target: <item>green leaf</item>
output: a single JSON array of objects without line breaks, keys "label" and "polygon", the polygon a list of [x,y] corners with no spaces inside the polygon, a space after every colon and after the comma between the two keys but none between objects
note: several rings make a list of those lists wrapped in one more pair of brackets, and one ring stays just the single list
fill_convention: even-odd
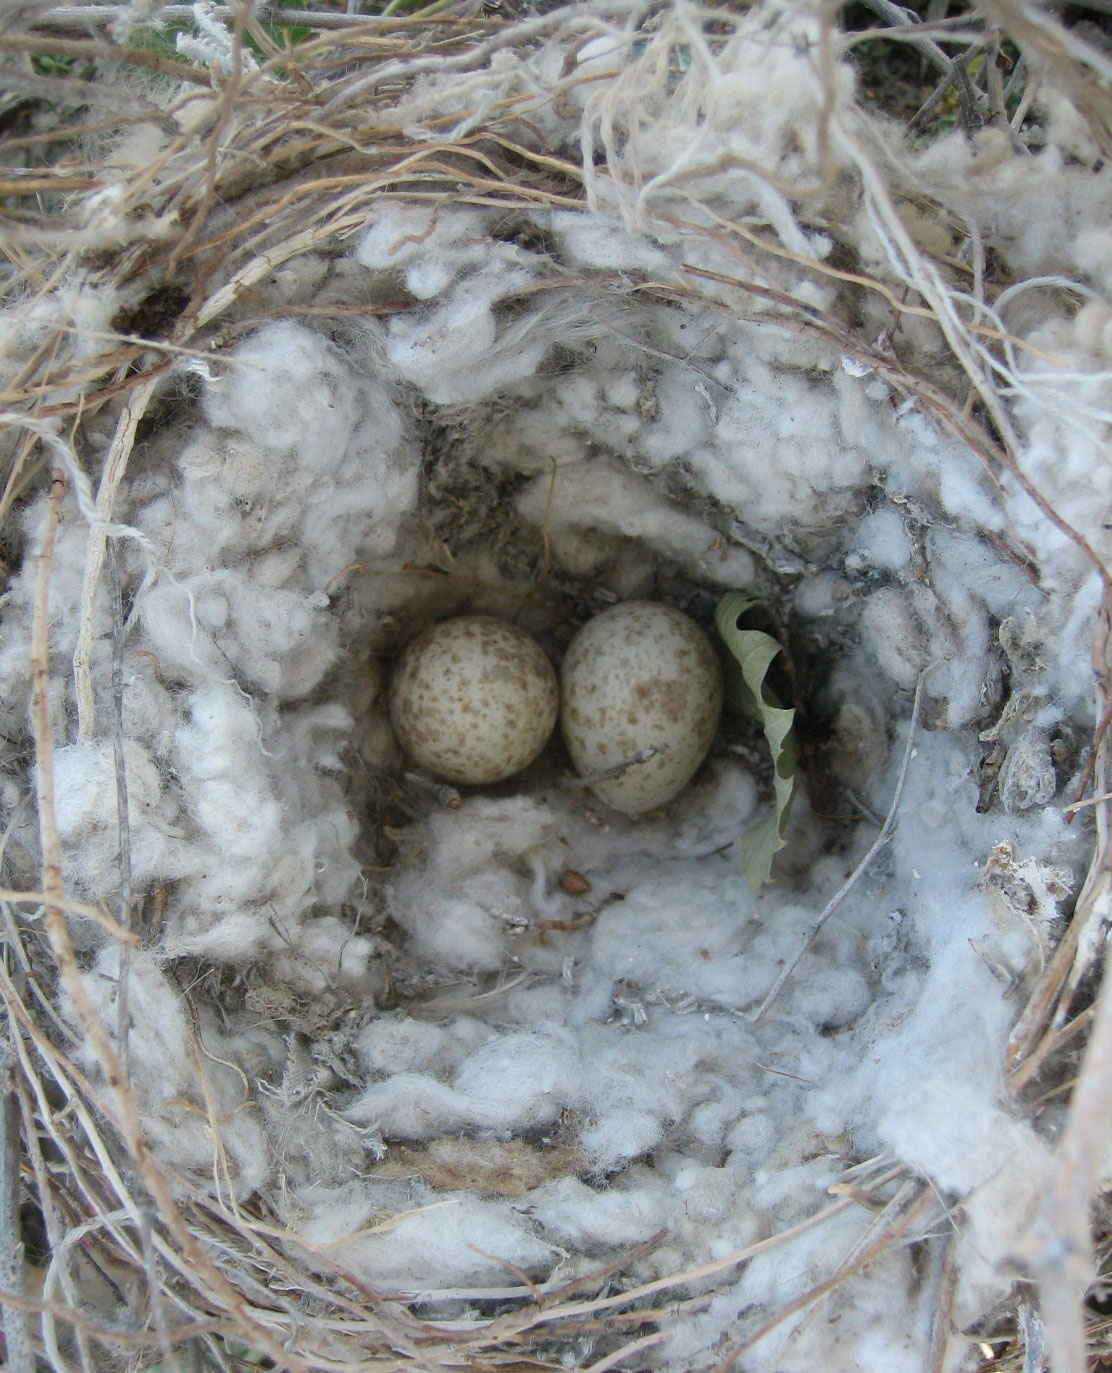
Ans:
[{"label": "green leaf", "polygon": [[743,835],[741,840],[743,872],[756,893],[770,880],[773,857],[784,845],[784,833],[794,792],[798,753],[793,728],[795,711],[781,706],[766,679],[770,665],[782,648],[772,636],[759,630],[739,628],[738,619],[760,603],[746,593],[726,593],[715,610],[715,625],[731,656],[726,676],[727,695],[732,702],[761,724],[773,758],[774,809]]},{"label": "green leaf", "polygon": [[30,58],[30,64],[34,74],[46,77],[64,77],[70,74],[75,58],[38,53],[33,53]]}]

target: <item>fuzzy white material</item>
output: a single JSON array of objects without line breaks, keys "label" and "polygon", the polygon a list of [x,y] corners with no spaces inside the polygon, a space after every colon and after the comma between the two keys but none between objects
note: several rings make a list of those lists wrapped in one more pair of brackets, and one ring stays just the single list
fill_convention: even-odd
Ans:
[{"label": "fuzzy white material", "polygon": [[[760,283],[821,309],[836,309],[834,281],[817,269],[832,246],[782,187],[814,185],[822,91],[810,53],[816,21],[802,6],[766,4],[712,55],[692,7],[674,6],[690,67],[678,76],[627,46],[619,26],[575,47],[542,44],[522,78],[546,138],[582,151],[590,209],[523,214],[525,233],[510,242],[499,210],[383,199],[348,248],[360,282],[400,282],[414,308],[342,336],[288,320],[263,325],[193,374],[202,400],[135,457],[117,512],[158,550],[120,544],[130,600],[123,653],[132,882],[167,894],[159,943],[131,960],[131,1047],[149,1129],[174,1166],[212,1174],[193,1045],[196,1034],[170,971],[186,955],[232,972],[249,986],[202,1058],[237,1195],[281,1181],[286,1223],[377,1287],[424,1295],[513,1285],[513,1269],[556,1282],[663,1231],[637,1271],[648,1278],[728,1254],[817,1210],[843,1167],[887,1150],[965,1210],[958,1322],[973,1321],[1011,1282],[1005,1261],[1045,1183],[1044,1129],[1009,1106],[1000,1063],[1018,1005],[1007,982],[1036,968],[1056,927],[1053,896],[1037,919],[983,870],[998,844],[1036,867],[1080,874],[1085,838],[1062,824],[1051,734],[1092,727],[1088,639],[1097,594],[1091,569],[1006,473],[998,480],[934,418],[770,305],[759,322],[738,317],[722,279],[751,271],[725,239],[683,232],[682,217],[756,224],[784,255],[760,257]],[[685,579],[706,589],[786,587],[796,614],[831,654],[830,705],[881,723],[859,737],[858,804],[883,814],[893,794],[915,681],[928,666],[927,707],[894,840],[805,956],[763,1021],[748,1019],[876,831],[860,816],[835,827],[800,795],[776,881],[757,899],[741,875],[736,838],[767,803],[738,754],[722,751],[665,814],[630,823],[545,775],[514,793],[452,795],[415,783],[391,823],[397,858],[384,878],[369,849],[370,794],[406,769],[389,737],[382,686],[391,652],[430,620],[462,607],[511,609],[522,589],[489,548],[463,545],[450,570],[482,591],[432,590],[403,563],[446,565],[432,509],[419,502],[418,406],[459,437],[457,460],[513,484],[499,515],[535,568],[545,547],[554,578],[624,599]],[[955,134],[904,164],[900,174],[946,204],[1021,276],[1050,278],[998,306],[1016,340],[1002,394],[1029,476],[1103,555],[1109,552],[1112,343],[1107,223],[1112,177],[1073,166],[1055,149],[1020,158],[989,130],[969,145]],[[70,504],[50,575],[58,823],[72,892],[111,902],[119,882],[114,763],[107,733],[78,741],[68,717],[86,524]],[[745,1356],[752,1370],[921,1368],[932,1308],[910,1249],[898,1248],[829,1298],[822,1320],[790,1319]],[[653,1356],[663,1367],[699,1363],[750,1306],[746,1327],[826,1277],[867,1235],[871,1214],[853,1209],[734,1270]],[[566,1150],[576,1164],[511,1198],[376,1174],[378,1157],[460,1135]],[[834,70],[831,156],[864,268],[902,290],[883,216],[855,178],[851,71]],[[24,732],[33,555],[5,597],[0,689],[5,734]],[[999,718],[1009,689],[1027,704],[1001,725],[1003,804],[977,812],[977,734]],[[272,303],[348,289],[323,258],[288,263],[262,291]],[[603,71],[557,115],[541,97],[565,58]],[[113,305],[84,284],[56,298],[79,332],[104,326]],[[315,1029],[260,998],[260,975],[324,1009]],[[112,633],[103,596],[92,671],[106,718]],[[111,1024],[117,961],[102,947],[86,979]],[[910,318],[898,346],[928,373],[939,334]],[[615,288],[638,278],[701,289],[673,305]],[[1038,561],[1039,586],[986,534],[1011,536]],[[35,318],[0,333],[7,358],[35,345]],[[414,136],[439,93],[432,76],[411,93]],[[252,1067],[252,1101],[217,1056]],[[32,864],[33,842],[15,825],[11,861]],[[36,552],[42,501],[25,514],[25,548]],[[569,867],[590,881],[586,899],[560,887]],[[381,1009],[387,967],[405,1011]],[[16,763],[5,758],[5,806],[18,795]],[[878,331],[893,321],[880,296],[867,297]]]}]

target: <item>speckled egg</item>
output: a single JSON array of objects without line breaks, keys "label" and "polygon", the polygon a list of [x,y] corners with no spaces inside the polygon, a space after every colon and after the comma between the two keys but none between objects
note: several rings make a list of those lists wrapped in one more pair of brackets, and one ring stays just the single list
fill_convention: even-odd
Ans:
[{"label": "speckled egg", "polygon": [[685,614],[657,602],[625,602],[589,620],[570,642],[561,669],[561,728],[574,766],[583,778],[605,773],[651,749],[652,756],[593,783],[591,788],[606,804],[632,817],[663,805],[677,795],[699,767],[714,737],[724,695],[720,664],[707,634]]},{"label": "speckled egg", "polygon": [[558,687],[553,667],[537,643],[524,631],[490,616],[464,616],[440,623],[425,631],[406,648],[394,671],[388,704],[392,724],[402,748],[416,763],[440,778],[469,785],[498,782],[521,770],[537,756],[553,731],[558,709]]}]

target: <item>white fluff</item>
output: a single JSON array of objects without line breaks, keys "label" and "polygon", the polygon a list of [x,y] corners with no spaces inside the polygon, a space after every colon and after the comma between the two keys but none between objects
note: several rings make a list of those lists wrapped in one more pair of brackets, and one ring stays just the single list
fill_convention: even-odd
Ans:
[{"label": "white fluff", "polygon": [[[267,1174],[265,1137],[256,1110],[247,1097],[244,1076],[225,1061],[227,1045],[211,1025],[199,1035],[192,1025],[180,991],[165,976],[150,953],[133,949],[127,955],[128,1060],[130,1081],[144,1115],[144,1124],[158,1152],[176,1167],[189,1169],[200,1182],[216,1180],[217,1190],[242,1201],[262,1184]],[[118,1049],[120,955],[115,946],[104,949],[83,979],[91,1004],[106,1026]],[[81,1055],[88,1070],[96,1060],[88,1044]]]},{"label": "white fluff", "polygon": [[[609,1261],[663,1230],[638,1278],[704,1264],[814,1213],[846,1165],[886,1150],[968,1216],[955,1310],[970,1325],[1008,1289],[1007,1258],[1047,1181],[1048,1143],[1006,1100],[1000,1061],[1017,1008],[1005,982],[1036,967],[1086,855],[1084,834],[1063,824],[1053,730],[1080,737],[1092,724],[1089,642],[1101,586],[1090,565],[1022,490],[832,342],[788,328],[783,298],[835,313],[844,307],[821,267],[833,245],[818,219],[819,115],[830,120],[829,171],[862,263],[900,298],[906,285],[850,155],[852,72],[842,63],[825,91],[814,66],[819,21],[808,7],[768,0],[710,45],[695,7],[676,3],[634,38],[624,22],[539,42],[515,77],[502,54],[480,73],[433,73],[413,85],[404,113],[415,138],[445,136],[443,119],[511,94],[524,129],[582,161],[588,208],[525,215],[515,236],[501,210],[380,197],[341,263],[323,251],[286,264],[259,288],[267,303],[365,301],[367,285],[408,293],[412,309],[334,336],[289,320],[266,324],[191,372],[202,399],[134,454],[117,509],[150,543],[119,546],[126,588],[124,750],[133,884],[165,905],[155,948],[131,954],[131,1048],[137,1099],[159,1154],[206,1186],[222,1143],[234,1194],[266,1189],[312,1263],[340,1261],[376,1287],[444,1302]],[[807,677],[832,672],[818,706],[857,726],[854,814],[830,817],[802,788],[774,880],[758,899],[742,878],[737,837],[769,804],[750,738],[739,731],[662,817],[639,823],[597,813],[554,753],[503,790],[458,794],[405,774],[385,717],[385,682],[397,648],[442,612],[508,605],[555,653],[587,611],[636,594],[686,599],[703,615],[724,587],[772,597]],[[1106,558],[1112,550],[1112,328],[1107,225],[1112,178],[1069,163],[1085,141],[1051,93],[1047,151],[1019,158],[994,130],[891,160],[908,207],[929,193],[1017,273],[1054,279],[997,302],[1009,343],[995,377],[1023,471]],[[58,826],[70,888],[108,902],[119,892],[120,852],[109,692],[113,629],[103,590],[93,606],[97,735],[74,737],[71,684],[89,528],[68,497],[51,574],[51,696]],[[921,1368],[929,1337],[932,1289],[901,1246],[745,1353],[754,1372]],[[871,1214],[853,1209],[732,1271],[670,1329],[662,1365],[703,1367],[727,1328],[746,1334],[868,1242]],[[520,1142],[561,1172],[508,1199],[389,1172],[445,1137]],[[37,498],[22,518],[23,561],[0,605],[0,722],[26,752],[29,636],[45,502]],[[807,950],[764,1018],[750,1018],[877,832],[864,813],[890,804],[914,689],[925,671],[926,706],[892,843]],[[0,320],[0,357],[16,367],[61,318],[75,319],[75,357],[94,346],[117,303],[78,277],[35,308]],[[243,1001],[194,1026],[173,973],[186,956],[225,970]],[[120,961],[100,930],[80,925],[89,995],[113,1028]],[[929,375],[940,344],[932,325],[901,317],[900,361]],[[979,746],[999,740],[1007,756],[992,809],[978,810]],[[16,749],[2,761],[4,811],[17,810],[30,782]],[[30,885],[37,860],[32,831],[15,825],[9,860]],[[741,255],[729,225],[752,228],[787,254]],[[860,305],[876,333],[893,323],[881,298]],[[759,324],[738,276],[772,295]],[[220,1123],[217,1140],[200,1089],[202,1071]],[[1034,918],[1008,882],[1037,890]]]},{"label": "white fluff", "polygon": [[560,539],[564,531],[574,532],[595,550],[592,556],[606,558],[607,544],[599,535],[640,540],[664,556],[674,559],[698,578],[720,586],[743,587],[751,581],[754,571],[752,558],[744,549],[723,547],[721,537],[700,520],[685,513],[657,493],[648,482],[615,463],[599,459],[560,466],[556,473],[534,477],[518,499],[518,509],[530,523],[542,527],[547,515],[549,536],[555,538],[557,555],[573,559],[581,546],[578,540],[570,549]]},{"label": "white fluff", "polygon": [[558,1252],[532,1235],[528,1226],[497,1205],[461,1195],[405,1207],[379,1218],[355,1185],[328,1193],[321,1191],[311,1200],[315,1218],[301,1230],[309,1244],[308,1263],[313,1262],[313,1246],[321,1245],[332,1262],[338,1258],[355,1273],[365,1275],[377,1285],[404,1295],[436,1294],[443,1287],[504,1285],[509,1271],[537,1271],[556,1260]]}]

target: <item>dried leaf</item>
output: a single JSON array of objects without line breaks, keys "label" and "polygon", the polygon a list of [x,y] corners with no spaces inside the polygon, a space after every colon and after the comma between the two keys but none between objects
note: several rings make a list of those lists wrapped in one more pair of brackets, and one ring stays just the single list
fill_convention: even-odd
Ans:
[{"label": "dried leaf", "polygon": [[769,881],[774,855],[784,846],[784,833],[795,788],[797,749],[793,732],[794,710],[781,707],[766,680],[769,668],[782,646],[771,636],[761,631],[739,628],[738,618],[759,604],[754,597],[738,592],[725,594],[716,609],[714,622],[733,660],[727,675],[727,695],[732,702],[761,724],[773,757],[774,809],[741,837],[743,872],[756,893]]}]

